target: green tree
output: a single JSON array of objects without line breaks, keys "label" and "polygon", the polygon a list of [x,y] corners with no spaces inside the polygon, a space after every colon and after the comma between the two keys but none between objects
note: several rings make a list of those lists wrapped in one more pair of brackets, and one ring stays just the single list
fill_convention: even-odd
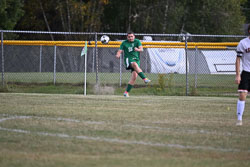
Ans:
[{"label": "green tree", "polygon": [[60,31],[75,32],[125,32],[129,30],[139,33],[173,33],[178,34],[184,32],[188,32],[192,34],[243,34],[242,26],[245,22],[245,17],[242,11],[242,6],[250,0],[243,0],[127,0],[123,1],[113,0],[56,0],[52,1],[48,0],[25,0],[24,8],[25,14],[18,23],[15,29],[22,30]]},{"label": "green tree", "polygon": [[187,0],[187,6],[184,18],[184,29],[190,33],[201,34],[242,34],[243,32],[241,28],[245,21],[245,18],[242,13],[241,8],[241,4],[245,3],[245,0],[219,0],[221,1],[215,0]]},{"label": "green tree", "polygon": [[103,23],[104,31],[113,32],[125,32],[128,30],[132,30],[136,32],[145,33],[179,33],[181,25],[181,19],[183,15],[184,11],[184,6],[181,0],[130,0],[124,1],[110,0],[108,5],[105,7],[103,17],[104,22]]},{"label": "green tree", "polygon": [[250,23],[250,0],[246,0],[246,2],[242,4],[242,10],[246,18],[246,23]]},{"label": "green tree", "polygon": [[241,28],[245,21],[245,17],[241,10],[241,5],[245,3],[245,0],[174,0],[134,0],[122,1],[110,0],[110,3],[105,8],[103,18],[105,25],[103,25],[105,31],[111,31],[126,32],[129,28],[136,32],[145,33],[176,33],[187,32],[195,34],[242,34]]},{"label": "green tree", "polygon": [[27,11],[20,21],[16,28],[18,29],[27,30],[55,31],[78,32],[96,32],[101,31],[101,22],[100,17],[105,5],[109,2],[106,0],[93,0],[89,1],[79,0],[57,0],[53,1],[47,0],[25,0],[24,10]]},{"label": "green tree", "polygon": [[7,30],[12,30],[15,26],[18,20],[21,18],[24,13],[23,9],[22,11],[23,1],[21,0],[0,0],[0,19],[1,17],[0,25],[0,29]]}]

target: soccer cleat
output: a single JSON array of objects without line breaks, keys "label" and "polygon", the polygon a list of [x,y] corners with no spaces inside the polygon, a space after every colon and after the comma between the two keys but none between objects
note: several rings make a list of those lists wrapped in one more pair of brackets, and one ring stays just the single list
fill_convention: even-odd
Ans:
[{"label": "soccer cleat", "polygon": [[124,92],[124,97],[129,97],[129,93],[128,92]]},{"label": "soccer cleat", "polygon": [[147,78],[144,79],[144,80],[144,84],[145,82],[146,84],[152,81]]},{"label": "soccer cleat", "polygon": [[236,126],[242,126],[243,122],[242,124],[242,120],[238,120],[236,124]]}]

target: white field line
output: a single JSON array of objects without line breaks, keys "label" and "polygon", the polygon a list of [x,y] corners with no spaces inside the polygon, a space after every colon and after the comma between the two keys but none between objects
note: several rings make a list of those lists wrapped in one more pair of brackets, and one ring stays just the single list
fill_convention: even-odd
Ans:
[{"label": "white field line", "polygon": [[[178,144],[174,144],[156,143],[151,142],[139,141],[124,140],[113,138],[96,137],[86,136],[74,136],[66,134],[57,133],[37,132],[32,132],[27,130],[17,129],[4,128],[0,126],[0,130],[11,132],[21,133],[28,134],[34,134],[46,136],[50,136],[64,138],[75,138],[79,139],[96,141],[114,143],[129,144],[133,144],[150,146],[165,147],[181,149],[192,149],[213,151],[230,152],[239,152],[242,151],[238,149],[226,148],[216,148],[208,146],[186,146]],[[37,118],[49,120],[53,120],[71,122],[83,122],[78,120],[73,119],[57,118],[51,118],[32,116],[11,116],[9,117],[0,119],[0,123],[8,120],[23,119]],[[98,124],[106,124],[103,122],[97,122],[87,121],[83,123]],[[6,114],[2,114],[2,115],[7,116]],[[137,126],[132,126],[135,127],[139,127]],[[144,126],[139,126],[142,127],[146,127]],[[250,152],[250,150],[247,151]]]},{"label": "white field line", "polygon": [[[229,132],[210,131],[201,129],[202,130],[190,129],[172,128],[166,128],[154,126],[149,126],[143,125],[133,124],[129,123],[131,124],[126,124],[120,125],[118,126],[125,127],[130,127],[140,129],[146,129],[160,131],[165,131],[163,132],[170,131],[174,131],[177,133],[196,134],[206,134],[211,135],[230,136],[234,136],[236,135],[240,137],[250,137],[250,135],[248,134],[243,135],[241,134],[237,134]],[[109,122],[97,121],[85,121],[73,119],[65,118],[59,118],[61,117],[55,118],[48,117],[30,116],[13,116],[6,114],[0,114],[1,117],[1,115],[6,117],[8,118],[4,118],[0,119],[0,123],[3,121],[7,120],[16,119],[25,119],[32,118],[49,120],[56,121],[61,121],[70,122],[87,124],[92,125],[110,125],[117,126],[117,124]],[[158,123],[157,121],[156,124]]]},{"label": "white field line", "polygon": [[21,133],[28,134],[35,134],[45,136],[57,137],[64,138],[73,138],[87,140],[103,142],[115,143],[126,144],[132,144],[149,146],[160,147],[164,147],[182,149],[192,149],[203,150],[212,151],[231,152],[239,152],[242,151],[238,149],[234,149],[228,148],[230,149],[221,148],[217,148],[206,146],[186,146],[178,144],[172,144],[156,143],[140,141],[122,140],[114,138],[93,137],[87,136],[71,136],[67,134],[54,133],[40,132],[32,132],[24,130],[18,129],[12,129],[4,128],[0,127],[0,130],[4,130],[4,131]]},{"label": "white field line", "polygon": [[[173,130],[178,133],[195,134],[207,134],[212,135],[229,136],[233,136],[236,135],[229,132],[220,132],[203,130],[186,129],[182,129],[178,128],[174,129],[175,128],[166,128],[151,126],[145,126],[139,125],[127,124],[129,125],[124,125],[124,126],[136,128],[151,129],[152,129],[160,131],[173,131]],[[245,137],[249,137],[249,135],[238,135],[237,133],[237,136]]]},{"label": "white field line", "polygon": [[[0,96],[14,96],[18,95],[25,96],[40,96],[55,97],[59,98],[60,97],[71,97],[82,98],[99,99],[107,98],[110,99],[120,99],[124,100],[124,97],[120,95],[90,95],[86,96],[74,94],[55,94],[37,93],[1,93]],[[222,98],[220,97],[204,97],[186,96],[155,96],[151,95],[153,96],[134,96],[129,98],[136,99],[145,99],[145,100],[154,98],[155,99],[167,100],[169,99],[174,100],[172,99],[181,100],[179,99],[186,101],[192,100],[201,101],[216,101],[217,99],[221,101],[229,101],[231,102],[233,100],[234,102],[235,98],[233,97],[231,97],[223,98],[223,100],[221,100]]]}]

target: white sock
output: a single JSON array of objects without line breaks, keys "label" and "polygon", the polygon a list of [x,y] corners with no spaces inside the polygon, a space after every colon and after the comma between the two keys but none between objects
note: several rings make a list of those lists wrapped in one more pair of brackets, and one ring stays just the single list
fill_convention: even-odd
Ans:
[{"label": "white sock", "polygon": [[245,101],[242,101],[238,100],[237,105],[237,114],[238,120],[242,120],[242,118],[245,106]]}]

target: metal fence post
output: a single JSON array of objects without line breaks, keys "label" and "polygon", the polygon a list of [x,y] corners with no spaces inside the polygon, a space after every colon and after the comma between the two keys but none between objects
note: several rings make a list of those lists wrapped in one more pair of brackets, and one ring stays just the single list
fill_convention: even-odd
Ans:
[{"label": "metal fence post", "polygon": [[195,50],[195,90],[197,87],[197,80],[198,66],[198,49],[196,45]]},{"label": "metal fence post", "polygon": [[39,67],[39,71],[41,74],[42,70],[42,45],[40,45],[40,54]]},{"label": "metal fence post", "polygon": [[[87,80],[87,50],[85,51],[86,53],[84,55],[84,96],[86,96],[87,86],[87,82],[86,84]],[[88,41],[85,41],[85,46],[87,46],[86,42]],[[86,47],[85,49],[87,49]]]},{"label": "metal fence post", "polygon": [[123,53],[120,57],[119,61],[120,65],[119,63],[120,70],[119,68],[120,74],[120,82],[119,86],[121,87],[122,83],[122,65]]},{"label": "metal fence post", "polygon": [[2,63],[1,61],[2,65],[2,85],[4,88],[4,56],[3,43],[3,31],[1,31],[1,49]]},{"label": "metal fence post", "polygon": [[186,96],[188,96],[188,85],[189,87],[188,80],[188,58],[187,51],[188,47],[187,40],[188,36],[187,38],[187,34],[185,34],[185,53],[186,61],[185,59],[186,63]]},{"label": "metal fence post", "polygon": [[99,62],[98,56],[97,43],[97,33],[95,33],[95,51],[96,65],[96,83],[98,84],[99,83],[98,72],[98,60]]},{"label": "metal fence post", "polygon": [[92,53],[92,60],[93,58],[92,63],[92,71],[94,74],[95,70],[94,67],[95,69],[95,48],[93,46]]},{"label": "metal fence post", "polygon": [[54,72],[53,78],[53,82],[55,86],[56,82],[56,53],[57,47],[55,44],[54,49],[54,69],[53,74]]}]

